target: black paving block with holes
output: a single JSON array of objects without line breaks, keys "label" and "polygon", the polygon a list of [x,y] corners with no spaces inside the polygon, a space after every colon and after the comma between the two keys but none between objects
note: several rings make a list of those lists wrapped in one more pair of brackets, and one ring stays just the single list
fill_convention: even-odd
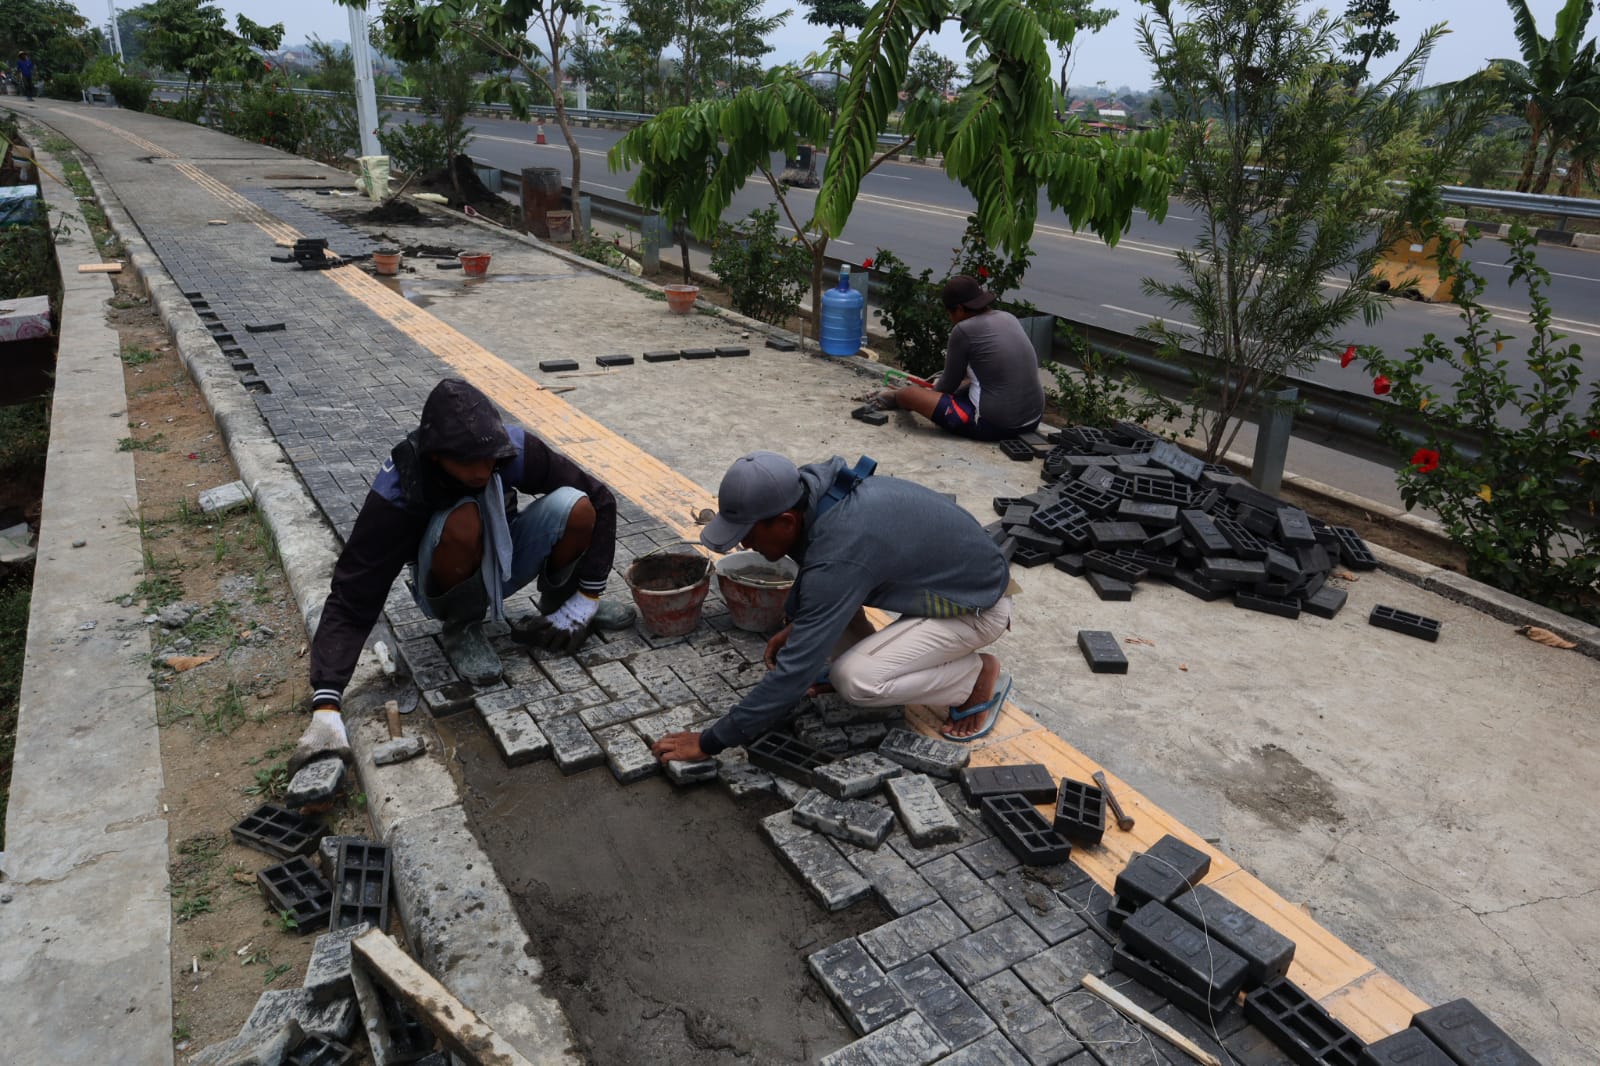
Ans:
[{"label": "black paving block with holes", "polygon": [[1060,486],[1058,494],[1061,499],[1075,504],[1090,516],[1104,516],[1115,508],[1120,500],[1119,496],[1096,488],[1082,481],[1071,481]]},{"label": "black paving block with holes", "polygon": [[830,755],[801,741],[789,734],[781,732],[768,732],[746,746],[746,754],[750,764],[810,787],[814,787],[813,771],[818,767],[833,761]]},{"label": "black paving block with holes", "polygon": [[1034,451],[1024,442],[1018,439],[1007,439],[997,443],[1003,454],[1014,461],[1031,461],[1036,458]]},{"label": "black paving block with holes", "polygon": [[1142,551],[1154,554],[1161,554],[1176,548],[1178,544],[1184,540],[1185,534],[1183,528],[1173,527],[1165,530],[1148,538],[1141,547]]},{"label": "black paving block with holes", "polygon": [[1225,555],[1232,553],[1232,545],[1217,528],[1215,522],[1211,516],[1199,510],[1190,509],[1179,512],[1180,525],[1189,541],[1205,555]]},{"label": "black paving block with holes", "polygon": [[307,1034],[301,1042],[281,1060],[284,1066],[345,1066],[361,1061],[358,1053],[353,1049],[319,1034]]},{"label": "black paving block with holes", "polygon": [[1247,967],[1246,990],[1286,975],[1295,951],[1295,943],[1207,885],[1201,884],[1175,897],[1168,905],[1172,911],[1226,946],[1245,961]]},{"label": "black paving block with holes", "polygon": [[1049,803],[1055,800],[1057,792],[1056,780],[1042,763],[1020,764],[963,768],[960,774],[961,788],[969,803],[976,805],[984,796],[1018,794],[1033,803]]},{"label": "black paving block with holes", "polygon": [[1330,525],[1315,516],[1311,516],[1309,520],[1317,543],[1333,554],[1337,554],[1339,539]]},{"label": "black paving block with holes", "polygon": [[1301,580],[1305,576],[1294,558],[1280,548],[1269,544],[1266,557],[1264,561],[1269,578],[1293,583]]},{"label": "black paving block with holes", "polygon": [[681,348],[680,353],[683,359],[688,360],[698,360],[713,359],[717,357],[714,348],[700,347]]},{"label": "black paving block with holes", "polygon": [[1133,954],[1150,962],[1209,1003],[1218,1003],[1237,994],[1244,985],[1248,975],[1247,962],[1216,938],[1209,935],[1161,903],[1152,901],[1141,905],[1122,927],[1120,933],[1124,946]]},{"label": "black paving block with holes", "polygon": [[659,363],[681,360],[681,353],[677,350],[656,350],[643,352],[643,358],[646,363]]},{"label": "black paving block with holes", "polygon": [[1193,493],[1187,484],[1168,477],[1137,475],[1132,478],[1130,489],[1132,500],[1168,505],[1180,508],[1191,506]]},{"label": "black paving block with holes", "polygon": [[[1366,1046],[1358,1059],[1358,1066],[1457,1066],[1457,1062],[1424,1033],[1420,1029],[1406,1028]],[[1495,1062],[1499,1060],[1489,1059],[1485,1062]]]},{"label": "black paving block with holes", "polygon": [[1236,503],[1244,504],[1274,514],[1281,507],[1289,506],[1285,501],[1262,491],[1245,481],[1240,480],[1228,485],[1224,491],[1228,499]]},{"label": "black paving block with holes", "polygon": [[609,354],[596,357],[597,366],[606,367],[626,366],[635,364],[635,358],[628,354]]},{"label": "black paving block with holes", "polygon": [[1048,866],[1067,861],[1071,850],[1071,844],[1053,829],[1028,799],[1021,795],[1010,794],[982,797],[980,808],[984,822],[1025,866]]},{"label": "black paving block with holes", "polygon": [[1117,895],[1111,902],[1106,914],[1106,925],[1113,931],[1119,930],[1125,921],[1135,913],[1139,904],[1123,897]]},{"label": "black paving block with holes", "polygon": [[1212,521],[1215,527],[1228,543],[1234,554],[1243,559],[1250,560],[1264,560],[1266,555],[1266,545],[1257,537],[1237,521],[1220,515],[1211,515]]},{"label": "black paving block with holes", "polygon": [[1164,467],[1180,477],[1190,481],[1198,481],[1205,471],[1206,464],[1200,459],[1185,452],[1175,444],[1169,441],[1158,441],[1150,449],[1147,454],[1149,462]]},{"label": "black paving block with holes", "polygon": [[1038,510],[1035,506],[1019,500],[1008,507],[1001,517],[1002,524],[1009,526],[1030,526],[1032,515]]},{"label": "black paving block with holes", "polygon": [[1129,664],[1114,635],[1108,631],[1078,630],[1077,642],[1081,652],[1093,673],[1127,674]]},{"label": "black paving block with holes", "polygon": [[1144,539],[1147,539],[1151,530],[1176,528],[1179,523],[1177,506],[1172,504],[1158,503],[1124,499],[1120,501],[1116,513],[1117,520],[1136,522],[1144,528]]},{"label": "black paving block with holes", "polygon": [[1073,426],[1062,430],[1058,435],[1062,441],[1071,441],[1087,448],[1092,448],[1095,444],[1108,442],[1110,438],[1105,431],[1097,427],[1087,426]]},{"label": "black paving block with holes", "polygon": [[296,856],[282,864],[266,868],[257,873],[258,885],[273,912],[281,916],[287,914],[295,923],[296,930],[302,934],[316,930],[325,925],[329,917],[333,894],[331,886],[305,856]]},{"label": "black paving block with holes", "polygon": [[1274,595],[1264,588],[1250,589],[1242,588],[1235,591],[1234,602],[1236,607],[1268,614],[1292,620],[1299,617],[1301,610],[1301,603],[1299,599],[1288,595]]},{"label": "black paving block with holes", "polygon": [[1198,571],[1201,576],[1213,582],[1230,582],[1236,585],[1250,585],[1259,584],[1267,579],[1268,575],[1264,561],[1239,559],[1224,557],[1208,557],[1202,561]]},{"label": "black paving block with holes", "polygon": [[791,352],[797,350],[797,343],[793,340],[781,338],[770,338],[765,342],[767,348],[782,352]]},{"label": "black paving block with holes", "polygon": [[874,426],[883,426],[889,421],[888,414],[873,405],[867,404],[852,410],[851,417],[856,420]]},{"label": "black paving block with holes", "polygon": [[1246,505],[1236,505],[1235,518],[1240,524],[1265,543],[1275,542],[1277,537],[1277,522],[1275,514]]},{"label": "black paving block with holes", "polygon": [[1079,506],[1068,501],[1059,501],[1037,509],[1030,518],[1030,525],[1035,529],[1060,539],[1067,548],[1081,550],[1089,546],[1091,518]]},{"label": "black paving block with holes", "polygon": [[1053,564],[1056,569],[1068,574],[1081,577],[1087,572],[1083,555],[1076,552],[1066,552],[1054,559]]},{"label": "black paving block with holes", "polygon": [[1437,620],[1385,605],[1375,605],[1369,617],[1369,624],[1376,627],[1390,630],[1432,642],[1437,642],[1443,624]]},{"label": "black paving block with holes", "polygon": [[1244,999],[1244,1016],[1260,1029],[1286,1054],[1300,1066],[1356,1066],[1365,1043],[1291,981],[1281,979],[1251,991]]},{"label": "black paving block with holes", "polygon": [[1459,999],[1420,1012],[1413,1017],[1412,1026],[1422,1031],[1461,1066],[1536,1066],[1536,1060],[1467,999]]},{"label": "black paving block with holes", "polygon": [[545,372],[560,372],[575,371],[579,369],[579,365],[576,360],[568,359],[551,359],[539,361],[539,370]]},{"label": "black paving block with holes", "polygon": [[1021,497],[996,497],[992,499],[992,507],[996,515],[1003,517],[1012,506],[1025,503]]},{"label": "black paving block with holes", "polygon": [[1025,568],[1031,568],[1041,566],[1050,562],[1054,557],[1050,552],[1016,542],[1014,549],[1008,561],[1013,564]]},{"label": "black paving block with holes", "polygon": [[1168,834],[1145,852],[1135,854],[1117,876],[1114,887],[1118,898],[1136,904],[1152,901],[1166,903],[1202,880],[1209,870],[1209,857]]},{"label": "black paving block with holes", "polygon": [[1169,578],[1178,568],[1178,558],[1174,555],[1159,555],[1150,553],[1140,548],[1123,548],[1110,553],[1117,559],[1142,569],[1149,573]]},{"label": "black paving block with holes", "polygon": [[750,347],[743,345],[727,345],[725,346],[717,346],[714,351],[719,358],[732,358],[750,356]]},{"label": "black paving block with holes", "polygon": [[1103,521],[1091,523],[1089,529],[1090,538],[1095,547],[1108,551],[1118,548],[1138,548],[1148,537],[1148,532],[1136,522],[1126,521]]},{"label": "black paving block with holes", "polygon": [[388,926],[388,912],[391,882],[391,852],[387,845],[352,838],[342,843],[337,854],[333,884],[334,896],[329,925],[331,931],[366,922],[371,923],[375,929],[386,930]]},{"label": "black paving block with holes", "polygon": [[1054,819],[1052,825],[1056,832],[1075,845],[1089,847],[1097,846],[1102,841],[1105,825],[1105,812],[1104,793],[1098,786],[1063,777],[1058,790]]},{"label": "black paving block with holes", "polygon": [[1088,582],[1100,600],[1110,602],[1131,601],[1133,593],[1133,584],[1104,574],[1091,572],[1087,574]]},{"label": "black paving block with holes", "polygon": [[320,821],[307,817],[276,804],[269,803],[263,805],[232,827],[231,834],[237,842],[282,860],[309,853],[316,847],[317,842],[326,832],[326,828]]},{"label": "black paving block with holes", "polygon": [[1044,553],[1047,561],[1062,553],[1068,547],[1061,538],[1040,531],[1031,527],[1016,527],[1010,534],[1017,540],[1019,548],[1027,548]]},{"label": "black paving block with holes", "polygon": [[1205,602],[1210,602],[1231,595],[1234,589],[1233,583],[1224,581],[1218,582],[1206,578],[1190,569],[1179,568],[1168,580],[1177,588]]},{"label": "black paving block with holes", "polygon": [[1366,543],[1353,528],[1341,526],[1329,527],[1336,540],[1340,558],[1349,569],[1359,571],[1367,571],[1376,569],[1379,563]]},{"label": "black paving block with holes", "polygon": [[1310,523],[1309,517],[1304,511],[1294,507],[1280,507],[1276,513],[1277,535],[1282,544],[1294,546],[1307,546],[1315,544],[1315,536]]},{"label": "black paving block with holes", "polygon": [[1324,585],[1313,594],[1302,598],[1302,609],[1307,613],[1320,617],[1330,619],[1336,616],[1344,606],[1348,598],[1348,591]]},{"label": "black paving block with holes", "polygon": [[1191,509],[1197,510],[1207,514],[1213,513],[1222,501],[1222,494],[1215,489],[1208,489],[1196,494],[1190,505]]},{"label": "black paving block with holes", "polygon": [[1084,567],[1092,573],[1108,576],[1132,584],[1137,582],[1147,575],[1145,568],[1136,563],[1109,552],[1096,549],[1084,554]]},{"label": "black paving block with holes", "polygon": [[1017,544],[1014,538],[1006,536],[998,545],[1001,554],[1007,565],[1011,562],[1017,550]]},{"label": "black paving block with holes", "polygon": [[1299,545],[1294,547],[1291,552],[1297,564],[1303,572],[1326,571],[1332,568],[1332,560],[1326,548],[1321,543],[1314,543],[1309,545]]},{"label": "black paving block with holes", "polygon": [[[1158,994],[1192,1017],[1205,1022],[1214,1021],[1231,1008],[1230,997],[1220,992],[1209,998],[1193,990],[1150,960],[1143,958],[1119,944],[1112,948],[1112,960],[1115,971],[1128,975],[1138,984]],[[1113,928],[1125,929],[1132,914],[1123,917]],[[1114,906],[1112,914],[1118,914]]]}]

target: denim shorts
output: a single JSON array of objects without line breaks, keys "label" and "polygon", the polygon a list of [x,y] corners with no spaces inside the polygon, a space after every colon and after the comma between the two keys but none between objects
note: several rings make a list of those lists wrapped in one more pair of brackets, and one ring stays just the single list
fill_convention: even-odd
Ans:
[{"label": "denim shorts", "polygon": [[[571,509],[587,495],[574,487],[561,487],[541,497],[519,510],[509,521],[512,549],[512,564],[501,590],[502,601],[533,581],[556,544],[564,534]],[[474,497],[464,497],[451,508],[436,512],[431,518],[421,541],[413,568],[414,599],[428,617],[439,617],[435,610],[443,596],[428,596],[432,556],[441,538],[445,522],[453,511],[464,504],[477,502]]]}]

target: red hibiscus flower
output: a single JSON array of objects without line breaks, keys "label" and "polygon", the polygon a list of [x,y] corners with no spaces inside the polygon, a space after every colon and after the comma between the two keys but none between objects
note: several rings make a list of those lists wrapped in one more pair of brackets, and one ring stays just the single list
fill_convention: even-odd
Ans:
[{"label": "red hibiscus flower", "polygon": [[873,266],[873,259],[869,257],[863,261],[862,265],[863,269],[871,270]]},{"label": "red hibiscus flower", "polygon": [[989,273],[986,267],[980,266],[978,268],[978,277],[985,279],[989,278]]},{"label": "red hibiscus flower", "polygon": [[1411,463],[1416,469],[1418,473],[1425,474],[1430,473],[1438,468],[1440,460],[1440,453],[1436,450],[1425,448],[1419,448],[1411,458]]},{"label": "red hibiscus flower", "polygon": [[1376,395],[1385,395],[1389,393],[1391,388],[1391,381],[1385,376],[1380,375],[1373,380],[1373,390]]},{"label": "red hibiscus flower", "polygon": [[1340,364],[1342,368],[1347,368],[1354,359],[1356,355],[1356,347],[1353,345],[1347,347],[1341,357]]}]

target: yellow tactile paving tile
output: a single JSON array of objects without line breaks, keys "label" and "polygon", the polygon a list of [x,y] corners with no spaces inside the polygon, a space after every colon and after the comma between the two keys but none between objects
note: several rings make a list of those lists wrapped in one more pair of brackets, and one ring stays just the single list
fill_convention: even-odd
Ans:
[{"label": "yellow tactile paving tile", "polygon": [[[327,272],[331,281],[485,391],[496,403],[582,466],[690,542],[698,542],[694,513],[715,505],[715,496],[534,382],[523,373],[363,272],[340,269]],[[1408,1026],[1411,1014],[1427,1005],[1292,905],[1107,770],[1107,779],[1136,827],[1126,834],[1110,826],[1100,847],[1074,850],[1074,861],[1108,890],[1129,858],[1169,833],[1210,854],[1213,864],[1205,882],[1296,942],[1296,957],[1289,976],[1361,1036],[1370,1040]],[[973,747],[973,765],[1040,762],[1055,776],[1090,781],[1100,766],[1008,702],[993,732]],[[278,241],[292,241],[301,235],[193,165],[183,163],[176,168]],[[907,724],[935,736],[945,712],[925,707],[908,707]],[[881,611],[868,611],[878,626],[888,620]]]}]

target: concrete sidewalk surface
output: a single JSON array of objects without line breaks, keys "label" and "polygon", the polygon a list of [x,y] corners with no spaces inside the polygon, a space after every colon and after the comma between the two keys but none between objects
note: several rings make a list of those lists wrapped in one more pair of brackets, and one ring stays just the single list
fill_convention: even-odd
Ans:
[{"label": "concrete sidewalk surface", "polygon": [[[1503,619],[1435,593],[1389,570],[1361,574],[1337,619],[1290,622],[1144,585],[1131,603],[1103,603],[1081,582],[1049,569],[1022,570],[1014,629],[997,647],[1017,682],[1013,700],[1038,725],[1064,739],[1210,841],[1429,1003],[1467,996],[1548,1063],[1600,1059],[1600,983],[1593,962],[1600,936],[1600,856],[1583,844],[1597,786],[1595,698],[1600,661],[1527,642]],[[491,394],[510,411],[572,411],[549,423],[552,438],[587,464],[602,465],[620,440],[709,494],[732,458],[767,447],[802,461],[870,453],[885,471],[950,493],[986,522],[991,498],[1037,488],[1037,466],[1012,463],[991,446],[956,441],[899,415],[881,430],[848,419],[868,380],[827,360],[761,350],[761,335],[734,318],[672,318],[647,293],[564,255],[482,228],[470,240],[494,250],[494,279],[482,285],[420,272],[401,284],[416,311],[388,322],[437,353],[456,337],[494,355]],[[53,103],[32,112],[71,138],[91,161],[174,279],[212,270],[217,284],[259,299],[264,320],[297,304],[286,283],[313,284],[265,263],[272,242],[241,213],[225,231],[204,223],[239,207],[227,191],[291,226],[354,205],[305,192],[335,172],[200,128],[143,115]],[[388,444],[407,429],[431,380],[363,384],[361,397],[335,379],[333,349],[324,376],[295,365],[257,404],[315,495],[318,462],[335,484],[366,461],[349,441],[283,436],[288,403],[303,393],[328,423]],[[701,344],[751,344],[751,357],[588,371],[597,355]],[[1091,675],[1074,645],[1078,629],[1104,629],[1142,642],[1123,646],[1133,664],[1127,676]],[[1367,612],[1380,602],[1442,620],[1445,635],[1430,645],[1366,626]],[[692,534],[688,514],[655,512],[676,498],[639,475],[618,486],[640,506]],[[191,248],[223,239],[243,247],[233,277]],[[363,345],[355,324],[306,308],[306,325]],[[586,372],[566,379],[538,372],[539,360],[577,358]],[[364,300],[347,268],[314,279],[340,288],[339,300]],[[386,227],[395,241],[439,243],[444,230]],[[13,901],[0,914],[19,944],[46,935],[12,920]],[[295,586],[310,616],[323,589]],[[164,843],[146,862],[164,882]],[[349,520],[317,499],[336,529]],[[573,387],[556,399],[539,384]]]}]

